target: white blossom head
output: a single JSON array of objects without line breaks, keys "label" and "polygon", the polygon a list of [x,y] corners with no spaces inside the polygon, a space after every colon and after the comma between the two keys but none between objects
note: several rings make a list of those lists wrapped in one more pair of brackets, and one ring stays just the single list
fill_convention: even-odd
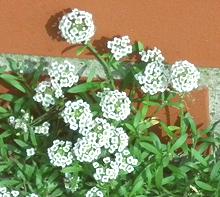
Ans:
[{"label": "white blossom head", "polygon": [[62,110],[61,115],[63,118],[65,123],[69,124],[70,129],[75,130],[79,129],[79,125],[85,125],[85,123],[88,124],[92,121],[92,117],[93,117],[89,104],[80,99],[81,100],[73,101],[75,102],[68,101],[65,103],[65,107],[63,111]]},{"label": "white blossom head", "polygon": [[105,157],[101,160],[98,162],[94,162],[93,165],[94,169],[95,167],[95,172],[93,175],[96,181],[99,181],[103,183],[107,183],[113,180],[116,180],[118,176],[119,176],[121,172],[130,173],[133,171],[134,171],[134,167],[136,167],[138,163],[138,160],[133,157],[128,149],[125,149],[121,152],[117,152],[113,155]]},{"label": "white blossom head", "polygon": [[101,148],[97,142],[96,143],[97,137],[97,135],[95,134],[90,133],[90,135],[85,136],[87,137],[78,138],[77,142],[74,145],[73,150],[77,160],[81,162],[90,162],[88,163],[95,161],[93,160],[97,160],[101,153]]},{"label": "white blossom head", "polygon": [[89,190],[87,192],[85,196],[88,197],[104,197],[104,196],[103,192],[96,187],[94,187]]},{"label": "white blossom head", "polygon": [[34,148],[30,148],[26,149],[26,155],[29,157],[34,156],[32,155],[36,155],[34,154],[36,153]]},{"label": "white blossom head", "polygon": [[34,133],[43,135],[48,136],[49,136],[50,123],[48,122],[44,122],[44,123],[38,126],[35,126],[34,129]]},{"label": "white blossom head", "polygon": [[18,117],[17,118],[13,116],[10,116],[8,119],[9,124],[15,128],[15,129],[19,129],[26,133],[30,129],[30,125],[33,120],[33,116],[29,115],[31,114],[25,111],[26,110],[21,109],[21,115]]},{"label": "white blossom head", "polygon": [[59,28],[61,32],[61,35],[68,43],[73,44],[77,44],[84,43],[88,42],[95,33],[95,28],[92,17],[92,14],[89,13],[85,11],[81,11],[77,9],[75,9],[63,16],[59,23]]},{"label": "white blossom head", "polygon": [[50,163],[54,166],[61,167],[63,168],[67,166],[71,165],[74,159],[74,156],[72,150],[72,142],[68,141],[58,140],[54,140],[53,143],[53,145],[47,150],[49,159],[50,159]]},{"label": "white blossom head", "polygon": [[108,41],[107,44],[107,48],[111,49],[111,54],[112,52],[113,56],[116,60],[120,60],[123,57],[127,56],[127,55],[132,53],[132,45],[130,44],[130,40],[128,36],[124,36],[120,38],[116,37],[111,41]]},{"label": "white blossom head", "polygon": [[193,89],[198,88],[198,83],[200,76],[200,74],[197,68],[191,63],[185,60],[186,61],[178,61],[173,64],[171,68],[171,86],[177,91],[181,93],[188,92],[192,91]]},{"label": "white blossom head", "polygon": [[163,62],[165,59],[161,52],[158,48],[154,47],[153,49],[150,49],[146,51],[142,51],[138,53],[141,55],[141,60],[144,62],[149,63],[155,61],[159,62]]},{"label": "white blossom head", "polygon": [[146,65],[144,73],[139,73],[135,75],[135,77],[141,86],[141,88],[144,93],[148,93],[151,95],[153,95],[159,92],[163,92],[168,88],[169,82],[169,72],[168,68],[161,62],[156,61],[149,63]]},{"label": "white blossom head", "polygon": [[79,188],[79,184],[81,180],[80,177],[77,176],[71,173],[65,173],[64,184],[65,188],[69,191],[73,193]]},{"label": "white blossom head", "polygon": [[56,86],[56,84],[59,84],[59,87],[63,88],[64,87],[70,87],[74,85],[74,84],[78,82],[79,78],[79,76],[75,74],[75,66],[68,61],[65,60],[63,63],[60,63],[56,61],[52,62],[48,68],[48,74],[50,77],[51,82],[53,86]]},{"label": "white blossom head", "polygon": [[128,136],[124,130],[123,128],[119,127],[120,128],[115,128],[114,133],[114,135],[112,135],[109,141],[110,141],[110,145],[108,149],[108,152],[112,154],[112,153],[117,152],[115,151],[122,152],[128,145],[129,138]]},{"label": "white blossom head", "polygon": [[33,98],[36,102],[41,103],[43,107],[47,108],[51,106],[55,105],[56,99],[64,97],[61,87],[60,88],[59,84],[53,84],[49,81],[43,81],[38,84],[38,85],[35,89],[36,94],[35,94]]},{"label": "white blossom head", "polygon": [[102,112],[104,117],[107,118],[119,121],[121,120],[125,120],[128,116],[130,113],[130,106],[131,102],[128,97],[127,97],[125,92],[120,92],[117,90],[112,91],[108,88],[105,88],[103,92],[99,92],[98,91],[97,96],[101,98],[100,104]]},{"label": "white blossom head", "polygon": [[12,190],[10,191],[5,187],[0,187],[0,197],[19,197],[20,196],[20,192],[16,190]]},{"label": "white blossom head", "polygon": [[96,143],[100,144],[99,145],[99,147],[103,147],[108,148],[110,144],[109,139],[113,136],[115,131],[115,127],[111,126],[107,121],[106,119],[96,117],[94,120],[92,120],[88,125],[85,121],[85,125],[81,125],[80,128],[79,133],[80,133],[84,136],[88,136],[92,135],[96,137]]}]

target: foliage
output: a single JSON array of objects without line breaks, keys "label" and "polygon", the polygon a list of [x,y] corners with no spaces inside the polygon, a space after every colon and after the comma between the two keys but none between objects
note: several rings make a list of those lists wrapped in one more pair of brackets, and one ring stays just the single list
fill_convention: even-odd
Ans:
[{"label": "foliage", "polygon": [[[171,82],[166,78],[166,88],[162,87],[156,82],[163,73],[166,66],[168,70],[172,66],[165,62],[161,52],[154,48],[152,57],[152,50],[143,53],[144,47],[142,43],[138,42],[132,45],[132,54],[125,51],[117,51],[116,60],[112,54],[119,45],[121,39],[114,39],[109,48],[114,49],[111,53],[99,54],[87,37],[86,42],[82,42],[82,47],[76,53],[80,54],[87,50],[93,53],[105,70],[107,78],[101,81],[93,80],[93,75],[89,80],[79,82],[75,80],[69,88],[65,81],[65,77],[72,79],[68,72],[55,73],[66,64],[56,64],[57,68],[53,70],[53,77],[49,76],[46,80],[50,82],[49,86],[38,88],[42,77],[44,64],[29,76],[20,73],[15,62],[9,60],[13,70],[11,73],[5,73],[3,67],[0,70],[0,79],[9,85],[14,92],[0,95],[0,154],[0,188],[6,187],[9,191],[16,190],[23,196],[59,197],[74,196],[140,197],[156,197],[220,196],[220,163],[217,153],[220,141],[220,137],[212,132],[214,126],[204,129],[199,129],[192,116],[186,110],[184,98],[188,91],[182,92],[184,88],[190,91],[197,87],[195,76],[198,78],[197,70],[187,73],[188,82],[185,78],[178,78],[182,71],[178,69],[178,74],[173,77],[179,79]],[[117,176],[105,182],[93,177],[98,165],[107,165],[109,161],[122,155],[127,163],[129,154],[132,161],[129,170],[119,170]],[[175,108],[178,113],[178,121],[174,124],[168,124],[160,119],[159,113],[168,108]],[[90,157],[85,157],[85,152],[80,152],[78,147],[83,144],[87,147],[91,145]],[[149,76],[160,74],[146,83],[147,73],[143,73],[147,65],[149,73],[151,68],[155,68]],[[100,138],[96,124],[108,134],[112,132],[112,136]],[[121,136],[125,142],[117,147],[111,145],[113,137],[122,141]],[[132,55],[137,55],[140,51],[145,56],[141,61],[132,59]],[[114,71],[124,78],[117,84],[113,76]],[[99,135],[94,139],[103,140],[97,143],[101,146],[94,147],[92,133]],[[42,104],[44,98],[49,96],[54,100],[50,103]],[[164,141],[158,131],[163,131],[168,138]],[[41,95],[40,99],[36,100],[36,90]],[[162,72],[158,71],[156,65],[160,65]],[[148,87],[156,88],[152,91],[148,91]],[[169,79],[169,71],[164,73]],[[111,106],[115,99],[117,105]],[[110,148],[104,141],[110,142]],[[189,64],[184,60],[184,66]],[[126,48],[130,40],[125,43]],[[178,85],[184,85],[183,89]],[[128,144],[125,143],[128,136]],[[117,43],[113,48],[112,44]],[[74,36],[78,36],[75,31]],[[177,92],[179,87],[181,92]],[[124,150],[128,152],[122,154]]]}]

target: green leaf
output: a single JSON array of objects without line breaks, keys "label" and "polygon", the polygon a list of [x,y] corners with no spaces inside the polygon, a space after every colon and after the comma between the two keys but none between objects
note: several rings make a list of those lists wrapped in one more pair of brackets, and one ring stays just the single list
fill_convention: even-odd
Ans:
[{"label": "green leaf", "polygon": [[185,116],[185,119],[189,122],[190,126],[191,129],[194,134],[198,133],[197,132],[197,127],[195,122],[192,117],[188,112]]},{"label": "green leaf", "polygon": [[196,180],[195,182],[197,186],[204,190],[213,192],[214,190],[215,192],[215,188],[208,184],[204,182]]},{"label": "green leaf", "polygon": [[5,71],[7,67],[8,66],[0,66],[0,73],[6,72]]},{"label": "green leaf", "polygon": [[154,153],[156,155],[160,155],[161,154],[159,150],[152,145],[146,142],[141,142],[139,143],[141,147],[142,147],[148,151]]},{"label": "green leaf", "polygon": [[89,82],[81,84],[80,84],[71,88],[66,92],[71,93],[79,93],[86,92],[90,90],[100,89],[102,87],[102,83],[98,82]]},{"label": "green leaf", "polygon": [[8,111],[4,108],[0,106],[0,113],[7,113]]},{"label": "green leaf", "polygon": [[1,94],[0,96],[0,100],[9,101],[10,102],[16,99],[17,97],[15,95],[9,94],[5,93],[7,94]]},{"label": "green leaf", "polygon": [[131,196],[135,195],[136,196],[135,194],[139,193],[143,188],[144,182],[142,177],[140,177],[140,178],[136,180],[133,187],[129,196]]},{"label": "green leaf", "polygon": [[191,153],[194,158],[199,161],[202,165],[207,166],[208,165],[207,162],[200,153],[193,148],[191,148]]},{"label": "green leaf", "polygon": [[0,187],[6,187],[13,186],[20,183],[18,182],[20,181],[8,179],[1,179],[0,182]]},{"label": "green leaf", "polygon": [[144,49],[144,44],[139,41],[137,43],[137,48],[138,52],[145,50]]},{"label": "green leaf", "polygon": [[170,150],[172,152],[173,152],[182,146],[185,142],[187,138],[187,134],[183,134],[173,145]]},{"label": "green leaf", "polygon": [[0,79],[4,80],[4,81],[14,87],[18,90],[24,93],[26,93],[26,90],[25,89],[20,82],[19,82],[17,77],[9,74],[1,74],[0,77]]},{"label": "green leaf", "polygon": [[142,115],[140,109],[136,114],[134,118],[133,124],[136,129],[141,120]]},{"label": "green leaf", "polygon": [[87,78],[87,82],[92,82],[93,78],[95,77],[97,69],[96,71],[96,69],[92,69],[89,73]]},{"label": "green leaf", "polygon": [[19,146],[23,148],[27,148],[28,146],[28,144],[27,144],[21,140],[17,139],[14,139],[15,143],[19,145]]},{"label": "green leaf", "polygon": [[155,182],[157,187],[160,188],[162,186],[163,174],[163,166],[159,166],[156,171],[155,178]]},{"label": "green leaf", "polygon": [[76,51],[76,55],[79,56],[80,55],[86,50],[87,46],[85,46],[78,48]]},{"label": "green leaf", "polygon": [[214,181],[215,179],[220,177],[220,161],[216,162],[218,163],[214,163],[216,164],[214,165],[210,174],[210,179]]}]

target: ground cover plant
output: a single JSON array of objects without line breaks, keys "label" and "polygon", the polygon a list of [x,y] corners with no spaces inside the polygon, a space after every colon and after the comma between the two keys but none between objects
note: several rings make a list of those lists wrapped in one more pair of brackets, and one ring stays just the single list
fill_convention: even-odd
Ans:
[{"label": "ground cover plant", "polygon": [[[60,62],[55,61],[46,66],[43,61],[34,72],[27,75],[20,70],[18,62],[9,60],[12,72],[5,72],[5,66],[0,67],[0,81],[9,85],[13,91],[0,95],[0,197],[64,197],[68,196],[105,197],[125,197],[208,196],[220,196],[220,163],[217,152],[220,140],[218,135],[212,132],[215,124],[205,129],[199,129],[193,118],[187,110],[184,98],[191,91],[197,88],[200,74],[196,67],[188,61],[177,61],[173,64],[167,63],[159,48],[146,49],[141,42],[132,42],[128,36],[118,37],[108,41],[105,46],[109,49],[109,53],[99,53],[93,45],[91,40],[95,33],[95,28],[92,15],[87,12],[75,9],[62,17],[59,24],[60,34],[66,41],[73,45],[77,44],[82,46],[77,50],[77,55],[87,51],[93,54],[105,71],[106,78],[96,79],[96,70],[91,70],[87,78],[82,80],[74,65],[68,61]],[[166,107],[175,108],[178,112],[178,121],[174,124],[168,124],[159,118],[158,114]],[[164,141],[159,134],[159,130],[165,133],[168,139]],[[115,73],[122,79],[116,80]]]}]

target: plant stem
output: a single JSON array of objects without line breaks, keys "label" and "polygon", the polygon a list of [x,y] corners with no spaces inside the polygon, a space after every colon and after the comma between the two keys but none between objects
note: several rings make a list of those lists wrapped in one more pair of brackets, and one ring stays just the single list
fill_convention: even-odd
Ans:
[{"label": "plant stem", "polygon": [[114,90],[115,86],[112,74],[110,68],[108,64],[97,51],[93,46],[91,43],[87,43],[86,45],[88,49],[92,52],[102,65],[105,71],[107,77],[110,82],[112,88],[113,88]]}]

